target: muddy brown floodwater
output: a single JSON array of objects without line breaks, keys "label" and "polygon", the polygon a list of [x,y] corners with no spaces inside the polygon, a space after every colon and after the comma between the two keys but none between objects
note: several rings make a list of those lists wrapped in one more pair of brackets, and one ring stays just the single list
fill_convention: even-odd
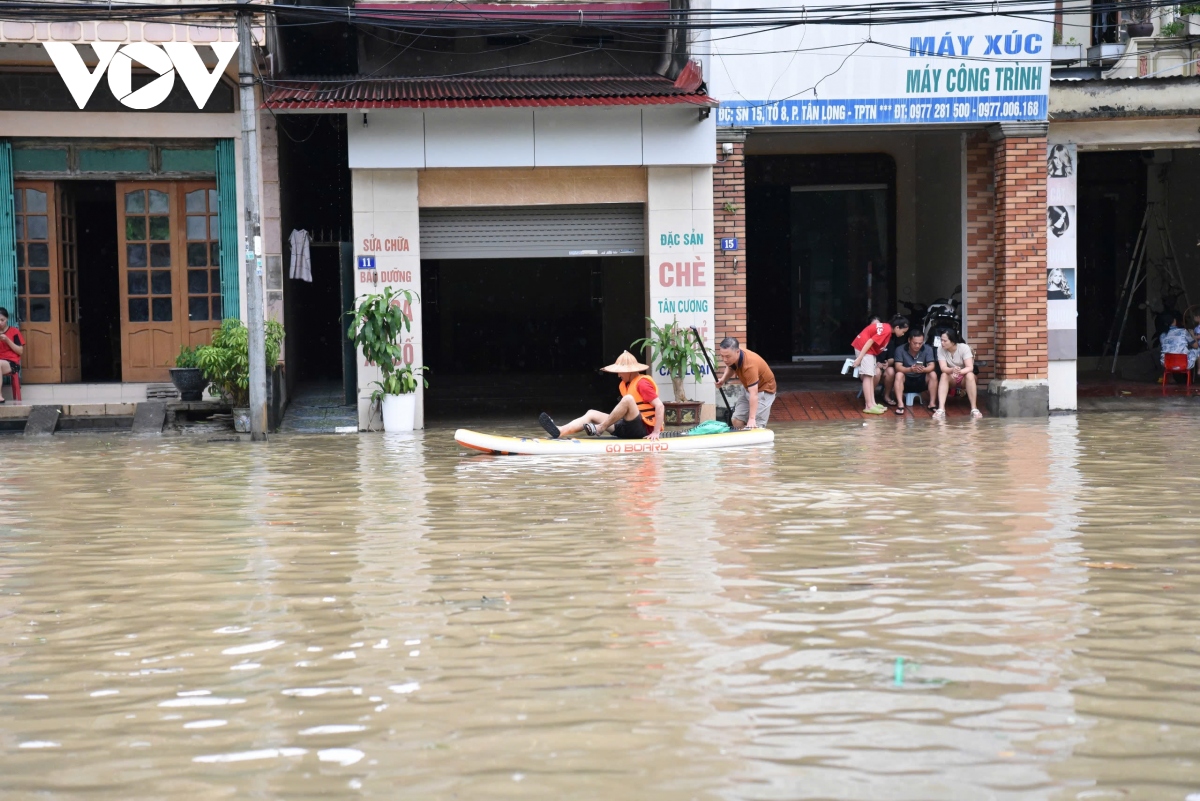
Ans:
[{"label": "muddy brown floodwater", "polygon": [[774,448],[636,458],[499,458],[463,453],[443,428],[403,439],[375,435],[278,438],[265,446],[69,435],[47,443],[4,438],[0,500],[0,797],[8,799],[494,799],[1183,799],[1200,797],[1200,524],[1194,416],[1106,414],[1035,421],[833,423],[777,426]]}]

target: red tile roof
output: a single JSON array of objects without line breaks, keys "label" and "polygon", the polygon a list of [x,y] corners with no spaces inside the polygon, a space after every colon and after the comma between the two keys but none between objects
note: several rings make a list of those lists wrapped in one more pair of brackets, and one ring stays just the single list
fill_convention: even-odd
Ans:
[{"label": "red tile roof", "polygon": [[688,104],[701,107],[716,107],[719,103],[702,92],[698,80],[675,81],[656,75],[643,76],[562,76],[419,78],[366,78],[266,80],[264,106],[277,110],[302,109],[454,108],[637,105]]}]

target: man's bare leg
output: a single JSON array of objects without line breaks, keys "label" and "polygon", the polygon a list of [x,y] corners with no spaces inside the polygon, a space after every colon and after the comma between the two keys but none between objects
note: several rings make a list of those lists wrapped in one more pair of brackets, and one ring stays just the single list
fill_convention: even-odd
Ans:
[{"label": "man's bare leg", "polygon": [[559,427],[561,437],[573,436],[583,431],[586,423],[595,424],[601,432],[607,432],[619,421],[623,419],[631,420],[639,415],[636,404],[631,396],[626,396],[617,404],[612,413],[608,414],[594,410],[590,410],[584,415],[566,424]]},{"label": "man's bare leg", "polygon": [[906,378],[905,374],[897,370],[895,376],[892,387],[892,393],[897,404],[897,408],[903,409],[905,406],[905,395],[904,391]]}]

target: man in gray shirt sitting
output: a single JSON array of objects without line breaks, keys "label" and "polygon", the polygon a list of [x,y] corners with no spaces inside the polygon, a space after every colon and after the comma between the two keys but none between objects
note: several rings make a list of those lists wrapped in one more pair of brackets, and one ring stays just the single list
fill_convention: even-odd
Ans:
[{"label": "man in gray shirt sitting", "polygon": [[906,393],[929,393],[925,399],[926,407],[930,406],[936,396],[938,384],[935,367],[936,363],[933,349],[925,343],[924,334],[919,330],[914,330],[909,336],[907,344],[897,347],[894,352],[896,374],[894,388],[894,394],[897,401],[896,414],[902,416],[905,412],[904,402]]}]

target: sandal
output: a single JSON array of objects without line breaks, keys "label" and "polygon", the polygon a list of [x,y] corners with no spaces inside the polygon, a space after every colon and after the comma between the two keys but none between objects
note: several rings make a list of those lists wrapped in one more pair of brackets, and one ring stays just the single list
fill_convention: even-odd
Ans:
[{"label": "sandal", "polygon": [[898,406],[894,409],[894,413],[898,416],[904,416],[906,412],[905,406]]},{"label": "sandal", "polygon": [[946,414],[944,409],[935,409],[932,415],[932,419],[945,419]]},{"label": "sandal", "polygon": [[539,422],[552,439],[558,439],[560,435],[560,431],[552,419],[548,414],[543,412],[539,417]]},{"label": "sandal", "polygon": [[864,409],[863,413],[866,414],[880,415],[885,413],[885,409],[881,405],[877,405],[868,409]]},{"label": "sandal", "polygon": [[897,406],[897,401],[892,398],[884,398],[884,402],[889,406]]},{"label": "sandal", "polygon": [[971,410],[971,417],[974,419],[981,419],[983,415],[976,407]]}]

